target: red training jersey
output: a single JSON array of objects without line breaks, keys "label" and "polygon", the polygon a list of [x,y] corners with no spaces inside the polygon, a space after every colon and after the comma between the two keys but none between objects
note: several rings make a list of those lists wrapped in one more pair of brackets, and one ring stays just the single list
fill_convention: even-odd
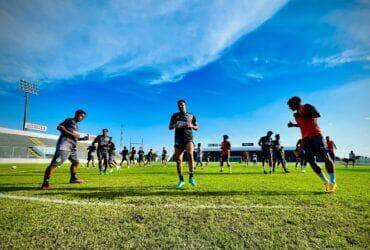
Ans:
[{"label": "red training jersey", "polygon": [[333,153],[334,151],[334,142],[330,140],[328,141],[327,142],[327,146],[328,150],[332,151]]},{"label": "red training jersey", "polygon": [[317,119],[318,118],[312,118],[308,117],[307,110],[306,111],[307,108],[303,105],[302,105],[298,108],[298,112],[300,115],[299,117],[295,117],[296,122],[299,126],[301,131],[302,137],[303,138],[307,138],[312,137],[318,135],[322,135],[322,132],[318,124]]},{"label": "red training jersey", "polygon": [[222,141],[221,146],[222,155],[227,155],[231,147],[230,142],[226,141]]}]

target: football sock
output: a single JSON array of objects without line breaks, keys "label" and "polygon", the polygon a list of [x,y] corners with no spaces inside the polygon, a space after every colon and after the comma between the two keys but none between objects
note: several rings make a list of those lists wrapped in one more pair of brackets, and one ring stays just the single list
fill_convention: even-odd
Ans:
[{"label": "football sock", "polygon": [[329,179],[331,184],[334,184],[335,182],[335,177],[334,173],[328,173],[329,175]]},{"label": "football sock", "polygon": [[323,182],[326,183],[329,181],[327,179],[323,172],[319,172],[321,173],[318,173],[318,175]]},{"label": "football sock", "polygon": [[189,173],[189,178],[193,178],[193,173],[191,173],[193,172]]},{"label": "football sock", "polygon": [[179,179],[180,181],[184,181],[184,179],[183,175],[179,175]]}]

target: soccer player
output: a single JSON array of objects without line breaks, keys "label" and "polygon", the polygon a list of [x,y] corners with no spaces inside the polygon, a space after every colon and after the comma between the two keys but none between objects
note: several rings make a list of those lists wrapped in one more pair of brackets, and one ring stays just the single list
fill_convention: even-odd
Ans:
[{"label": "soccer player", "polygon": [[206,156],[206,165],[207,167],[210,161],[210,153],[207,153]]},{"label": "soccer player", "polygon": [[161,158],[162,162],[162,166],[163,164],[165,166],[167,163],[167,153],[168,153],[165,147],[163,147]]},{"label": "soccer player", "polygon": [[348,167],[350,161],[351,163],[352,161],[352,167],[356,166],[355,165],[356,159],[356,157],[353,151],[351,150],[349,154],[348,162],[347,160],[346,163],[346,167]]},{"label": "soccer player", "polygon": [[243,162],[245,167],[247,167],[249,162],[249,153],[246,151],[244,151],[242,155],[242,162]]},{"label": "soccer player", "polygon": [[328,136],[326,136],[326,143],[328,151],[329,154],[333,162],[335,162],[335,151],[337,148],[334,142],[335,141],[330,140],[330,137]]},{"label": "soccer player", "polygon": [[[337,187],[335,180],[334,168],[334,164],[329,155],[325,146],[322,132],[318,124],[318,119],[320,116],[319,112],[317,111],[315,107],[309,104],[301,104],[301,99],[296,96],[289,99],[287,103],[289,107],[292,111],[295,111],[294,115],[296,124],[289,122],[287,127],[299,127],[301,131],[303,148],[305,155],[305,159],[311,166],[313,170],[320,178],[324,183],[326,192],[330,193],[335,191]],[[324,160],[326,169],[329,175],[329,181],[327,178],[317,163],[316,164],[315,156],[320,156]]]},{"label": "soccer player", "polygon": [[129,153],[129,152],[126,146],[125,145],[123,149],[120,153],[122,157],[122,159],[119,165],[122,166],[123,162],[126,161],[128,168],[130,164]]},{"label": "soccer player", "polygon": [[303,149],[302,140],[303,139],[299,139],[296,144],[296,148],[294,152],[294,153],[296,157],[296,161],[295,165],[296,169],[299,163],[301,167],[301,172],[304,173],[305,173],[306,163]]},{"label": "soccer player", "polygon": [[256,153],[253,153],[252,157],[252,161],[255,167],[256,164],[257,166],[257,160],[258,162],[257,155]]},{"label": "soccer player", "polygon": [[117,164],[115,160],[116,152],[115,144],[111,141],[109,144],[109,147],[108,152],[109,156],[108,161],[110,169],[110,172],[113,172],[113,167],[116,167],[117,170],[120,170],[120,168]]},{"label": "soccer player", "polygon": [[185,184],[184,179],[182,173],[182,166],[183,156],[185,149],[188,154],[189,179],[189,183],[195,187],[196,183],[194,176],[194,155],[193,130],[198,130],[199,126],[197,123],[195,116],[188,112],[187,112],[185,100],[178,100],[177,103],[179,112],[173,114],[170,119],[169,128],[171,130],[175,129],[175,159],[177,163],[177,170],[179,178],[179,182],[176,188],[182,188]]},{"label": "soccer player", "polygon": [[145,153],[142,147],[140,147],[138,153],[138,163],[140,167],[142,163],[143,164],[145,165],[144,159],[144,155]]},{"label": "soccer player", "polygon": [[266,136],[261,137],[258,143],[262,150],[262,165],[264,174],[267,174],[267,172],[265,169],[265,165],[266,161],[268,162],[270,169],[269,173],[271,174],[273,169],[272,158],[272,139],[271,137],[273,133],[272,131],[268,131]]},{"label": "soccer player", "polygon": [[107,174],[107,170],[109,165],[109,146],[111,142],[112,138],[108,135],[108,128],[107,130],[106,128],[102,130],[102,134],[97,136],[93,141],[93,145],[97,145],[97,152],[99,167],[99,171],[101,175],[103,174]]},{"label": "soccer player", "polygon": [[197,146],[197,159],[196,168],[199,164],[202,168],[203,170],[203,161],[202,163],[203,154],[201,146],[201,143],[198,143]]},{"label": "soccer player", "polygon": [[223,166],[225,161],[226,163],[229,168],[229,173],[233,172],[232,171],[231,169],[230,158],[231,145],[229,141],[228,140],[228,135],[223,135],[223,140],[221,143],[221,147],[220,164],[220,172],[223,172]]},{"label": "soccer player", "polygon": [[76,177],[77,167],[79,163],[77,156],[77,141],[82,140],[88,140],[88,135],[82,138],[79,136],[77,123],[81,122],[86,116],[86,112],[82,110],[77,110],[73,118],[68,118],[64,121],[58,125],[57,129],[61,132],[56,146],[56,150],[54,155],[49,166],[45,170],[43,183],[41,187],[42,189],[47,190],[51,189],[49,182],[51,176],[55,169],[68,159],[71,163],[70,172],[70,183],[76,183],[78,184],[83,183],[83,180]]},{"label": "soccer player", "polygon": [[146,156],[146,163],[145,164],[150,166],[151,162],[153,159],[153,149],[150,149],[147,155]]},{"label": "soccer player", "polygon": [[280,163],[285,173],[289,173],[289,172],[286,167],[286,161],[284,156],[284,152],[283,148],[280,143],[280,135],[278,134],[275,135],[275,140],[272,141],[273,157],[273,172],[275,172],[275,167]]},{"label": "soccer player", "polygon": [[133,147],[131,148],[130,157],[130,165],[133,165],[135,162],[135,158],[136,152],[135,147]]},{"label": "soccer player", "polygon": [[96,147],[94,145],[90,145],[87,149],[88,150],[87,157],[87,163],[86,167],[89,168],[89,163],[91,162],[93,167],[95,168],[95,159],[94,155],[96,152]]}]

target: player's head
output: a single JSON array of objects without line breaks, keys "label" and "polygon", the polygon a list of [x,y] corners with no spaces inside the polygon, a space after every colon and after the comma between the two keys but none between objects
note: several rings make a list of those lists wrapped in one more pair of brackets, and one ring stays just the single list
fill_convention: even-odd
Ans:
[{"label": "player's head", "polygon": [[199,146],[197,147],[201,147],[201,143],[196,144]]},{"label": "player's head", "polygon": [[267,136],[271,137],[273,133],[272,131],[268,131],[267,134]]},{"label": "player's head", "polygon": [[136,149],[134,148],[136,147],[132,147],[132,150]]},{"label": "player's head", "polygon": [[103,136],[107,136],[108,134],[108,129],[104,128],[102,131]]},{"label": "player's head", "polygon": [[290,109],[294,111],[298,110],[298,106],[299,107],[301,103],[301,99],[297,96],[293,96],[295,97],[290,98],[287,103]]},{"label": "player's head", "polygon": [[182,99],[181,99],[177,101],[178,108],[180,112],[185,113],[186,111],[186,101]]},{"label": "player's head", "polygon": [[74,117],[76,120],[78,122],[82,121],[86,115],[86,112],[84,110],[80,109],[76,111],[75,112],[75,117]]},{"label": "player's head", "polygon": [[330,137],[328,136],[326,136],[326,141],[329,141],[330,139]]},{"label": "player's head", "polygon": [[124,150],[128,149],[126,148],[128,147],[124,146]]},{"label": "player's head", "polygon": [[275,134],[275,137],[278,141],[280,138],[280,134]]},{"label": "player's head", "polygon": [[227,135],[223,135],[223,140],[225,140],[225,141],[229,139],[229,136]]},{"label": "player's head", "polygon": [[163,150],[165,150],[165,147],[163,147]]}]

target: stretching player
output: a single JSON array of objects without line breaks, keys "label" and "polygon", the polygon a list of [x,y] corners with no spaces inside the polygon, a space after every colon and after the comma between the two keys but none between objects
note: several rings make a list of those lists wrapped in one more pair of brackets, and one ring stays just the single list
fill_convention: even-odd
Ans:
[{"label": "stretching player", "polygon": [[197,168],[199,164],[202,168],[203,170],[203,161],[202,163],[203,154],[201,146],[201,143],[198,143],[197,146],[197,161],[196,166]]},{"label": "stretching player", "polygon": [[179,100],[177,103],[179,112],[173,114],[170,120],[169,127],[170,131],[171,130],[175,129],[175,159],[177,163],[177,170],[179,178],[179,182],[177,188],[182,188],[185,184],[184,179],[182,173],[182,166],[183,156],[185,149],[188,154],[189,176],[189,183],[195,187],[196,183],[194,176],[194,151],[193,134],[192,130],[198,130],[199,128],[195,116],[187,112],[186,107],[186,102],[183,100]]},{"label": "stretching player", "polygon": [[163,147],[161,158],[162,162],[162,165],[166,166],[167,162],[167,153],[168,153],[165,147]]},{"label": "stretching player", "polygon": [[126,161],[128,167],[130,166],[129,153],[129,152],[126,146],[125,145],[123,149],[120,153],[122,157],[122,159],[119,165],[122,166],[123,162]]},{"label": "stretching player", "polygon": [[109,146],[111,142],[112,138],[108,135],[108,129],[102,129],[102,134],[97,136],[93,141],[93,145],[97,144],[97,152],[99,167],[99,171],[101,175],[103,174],[107,174],[107,170],[109,165]]},{"label": "stretching player", "polygon": [[87,149],[88,149],[87,158],[87,163],[86,167],[89,168],[89,164],[90,162],[92,163],[92,167],[95,168],[94,154],[96,153],[96,147],[94,145],[90,145]]},{"label": "stretching player", "polygon": [[262,165],[264,174],[267,174],[267,172],[265,169],[265,165],[266,161],[268,162],[270,169],[269,173],[271,174],[272,172],[272,149],[272,141],[271,137],[273,133],[272,131],[268,131],[266,136],[261,137],[258,143],[259,146],[261,146],[262,152]]},{"label": "stretching player", "polygon": [[329,154],[333,162],[335,162],[335,151],[337,148],[334,142],[335,141],[330,140],[330,137],[328,136],[326,136],[326,143],[328,151]]},{"label": "stretching player", "polygon": [[229,141],[228,140],[228,135],[223,135],[223,140],[221,143],[221,147],[220,164],[220,172],[223,172],[223,166],[225,161],[226,163],[229,168],[229,173],[233,172],[232,171],[231,169],[230,158],[231,145]]},{"label": "stretching player", "polygon": [[45,170],[43,183],[41,188],[48,191],[51,187],[49,183],[50,178],[55,169],[68,159],[71,163],[70,172],[70,183],[83,183],[83,180],[76,177],[77,167],[79,163],[77,156],[77,141],[82,140],[88,140],[88,136],[81,138],[79,136],[77,123],[82,121],[87,113],[82,110],[77,110],[75,113],[74,118],[68,118],[60,124],[59,124],[57,128],[60,132],[59,138],[57,142],[55,154],[54,155],[49,166]]},{"label": "stretching player", "polygon": [[278,134],[275,135],[275,140],[272,141],[273,155],[273,172],[275,172],[275,167],[280,163],[285,173],[289,173],[289,172],[286,167],[286,161],[284,156],[284,152],[283,148],[280,143],[280,135]]},{"label": "stretching player", "polygon": [[[305,155],[305,160],[310,163],[313,170],[320,178],[325,184],[326,192],[334,192],[337,186],[335,180],[334,170],[334,166],[333,162],[330,157],[325,146],[323,137],[322,132],[319,126],[317,121],[320,116],[319,112],[317,111],[315,107],[309,104],[302,105],[300,98],[295,96],[289,99],[287,103],[289,107],[292,111],[295,111],[294,115],[296,122],[296,124],[289,122],[287,127],[299,127],[301,131],[302,137],[303,148]],[[329,181],[316,162],[315,156],[320,156],[325,162],[325,166],[327,171],[329,175]]]},{"label": "stretching player", "polygon": [[131,148],[130,157],[130,165],[133,165],[135,162],[135,158],[136,152],[135,147],[133,147]]}]

